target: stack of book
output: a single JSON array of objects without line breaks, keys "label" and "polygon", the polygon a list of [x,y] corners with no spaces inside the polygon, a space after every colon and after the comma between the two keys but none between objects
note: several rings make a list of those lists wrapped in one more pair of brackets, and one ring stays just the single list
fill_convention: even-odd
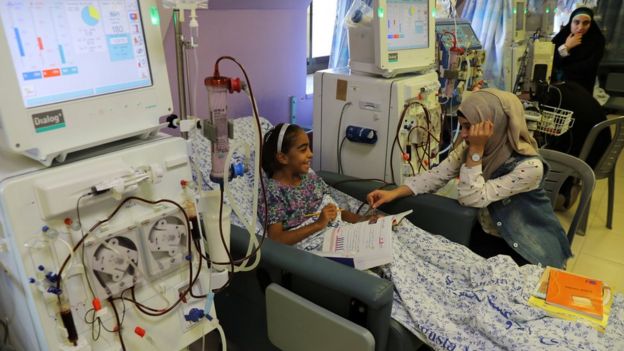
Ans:
[{"label": "stack of book", "polygon": [[531,305],[542,309],[552,316],[568,320],[578,321],[589,325],[604,333],[608,321],[611,304],[611,289],[601,281],[550,267],[546,267],[536,288],[528,302]]}]

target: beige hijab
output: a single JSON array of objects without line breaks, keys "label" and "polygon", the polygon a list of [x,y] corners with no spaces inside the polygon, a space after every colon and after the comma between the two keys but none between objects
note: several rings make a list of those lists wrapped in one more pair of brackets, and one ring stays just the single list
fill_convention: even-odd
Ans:
[{"label": "beige hijab", "polygon": [[537,155],[537,144],[535,140],[529,133],[524,115],[524,109],[518,97],[509,92],[489,88],[480,90],[469,95],[460,105],[458,109],[471,124],[487,121],[492,121],[494,127],[493,134],[486,143],[482,162],[484,179],[489,179],[493,172],[499,168],[511,156],[514,151],[522,155],[530,156]]}]

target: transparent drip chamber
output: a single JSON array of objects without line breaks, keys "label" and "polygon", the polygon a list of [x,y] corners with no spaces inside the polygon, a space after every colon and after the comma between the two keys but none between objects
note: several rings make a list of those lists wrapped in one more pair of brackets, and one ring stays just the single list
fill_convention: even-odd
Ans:
[{"label": "transparent drip chamber", "polygon": [[210,117],[209,118],[210,123],[205,125],[204,128],[208,128],[209,130],[204,129],[204,133],[211,141],[211,158],[212,164],[210,176],[211,180],[222,185],[223,177],[227,175],[227,168],[225,162],[229,148],[228,131],[227,108],[227,99],[229,78],[223,77],[207,77],[205,83],[208,93],[208,101]]},{"label": "transparent drip chamber", "polygon": [[[204,123],[203,130],[204,135],[211,141],[211,164],[210,179],[221,186],[223,192],[224,180],[228,180],[230,167],[226,163],[229,147],[229,141],[227,111],[227,96],[229,92],[230,82],[229,78],[216,75],[205,79],[205,83],[208,94],[209,114],[210,114],[208,123]],[[228,253],[230,240],[230,222],[231,208],[222,202],[219,190],[201,193],[199,200],[199,207],[206,234],[209,255],[212,262],[213,280],[215,272],[227,272],[229,265],[230,258]],[[216,288],[214,281],[211,288]]]}]

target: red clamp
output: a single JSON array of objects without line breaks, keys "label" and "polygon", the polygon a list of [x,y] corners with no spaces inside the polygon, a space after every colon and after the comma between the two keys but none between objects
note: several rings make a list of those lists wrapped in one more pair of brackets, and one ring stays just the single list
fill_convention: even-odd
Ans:
[{"label": "red clamp", "polygon": [[134,330],[135,334],[136,334],[142,338],[145,336],[146,332],[144,329],[139,326],[136,326]]},{"label": "red clamp", "polygon": [[228,87],[230,93],[237,92],[237,93],[241,91],[242,88],[240,78],[236,77],[238,78],[230,78],[230,81]]},{"label": "red clamp", "polygon": [[92,305],[95,311],[97,311],[101,310],[101,303],[99,299],[98,298],[94,298],[92,301]]}]

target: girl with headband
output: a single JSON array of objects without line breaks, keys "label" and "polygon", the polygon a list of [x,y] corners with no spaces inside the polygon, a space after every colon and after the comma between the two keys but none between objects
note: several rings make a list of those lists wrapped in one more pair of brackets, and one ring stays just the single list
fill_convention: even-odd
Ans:
[{"label": "girl with headband", "polygon": [[[266,185],[267,206],[268,216],[267,220],[268,236],[273,240],[287,244],[295,244],[313,234],[326,228],[330,222],[340,216],[342,220],[352,223],[372,219],[345,210],[341,210],[333,203],[327,204],[318,212],[325,196],[329,194],[329,186],[318,176],[310,171],[310,164],[313,156],[310,146],[309,138],[302,128],[296,125],[284,123],[279,124],[265,135],[262,157],[262,167],[268,179]],[[308,221],[311,217],[315,219],[312,223],[302,226],[304,222]],[[260,217],[264,216],[264,209],[260,207],[259,211]]]}]

